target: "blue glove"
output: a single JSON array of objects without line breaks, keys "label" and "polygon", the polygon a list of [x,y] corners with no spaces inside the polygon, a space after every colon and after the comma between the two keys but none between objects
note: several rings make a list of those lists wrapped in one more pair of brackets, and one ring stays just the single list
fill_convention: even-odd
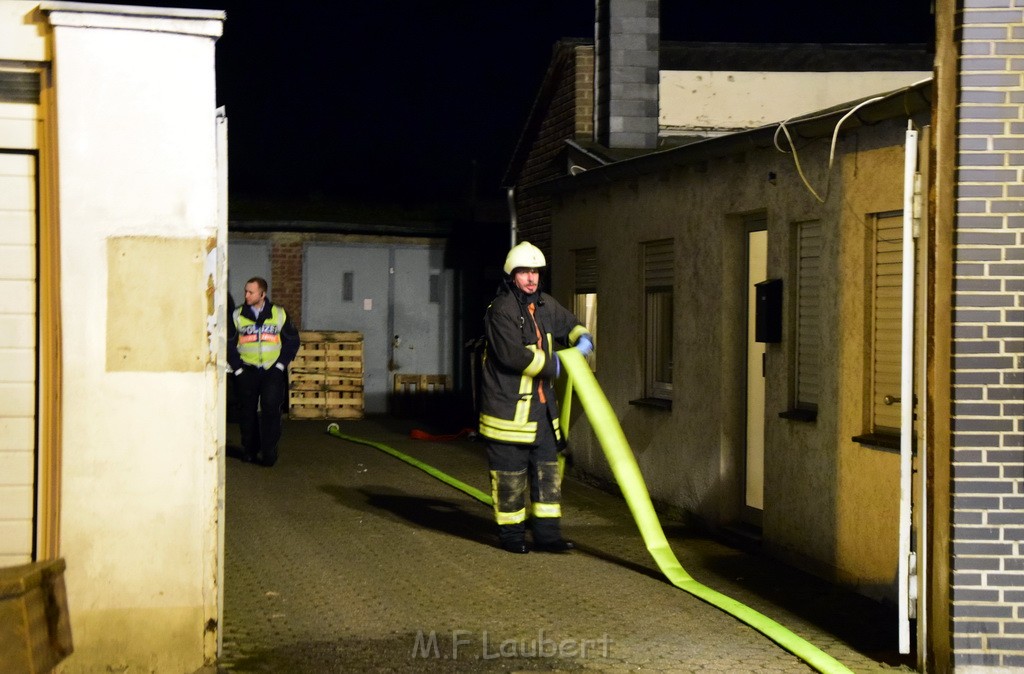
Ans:
[{"label": "blue glove", "polygon": [[561,370],[560,360],[556,352],[553,357],[556,369],[556,374],[555,379],[558,379],[560,376],[560,368]]},{"label": "blue glove", "polygon": [[594,345],[592,340],[589,335],[582,335],[574,346],[585,358],[587,356],[594,351]]}]

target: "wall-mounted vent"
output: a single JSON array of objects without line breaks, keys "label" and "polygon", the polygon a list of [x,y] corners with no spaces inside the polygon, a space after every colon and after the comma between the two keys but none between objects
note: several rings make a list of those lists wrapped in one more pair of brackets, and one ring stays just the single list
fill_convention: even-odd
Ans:
[{"label": "wall-mounted vent", "polygon": [[342,287],[342,300],[346,302],[350,302],[353,300],[354,288],[354,272],[343,272]]}]

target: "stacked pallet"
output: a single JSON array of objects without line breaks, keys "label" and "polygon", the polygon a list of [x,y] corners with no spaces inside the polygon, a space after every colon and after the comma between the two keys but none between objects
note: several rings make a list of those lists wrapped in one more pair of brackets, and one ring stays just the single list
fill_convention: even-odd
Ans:
[{"label": "stacked pallet", "polygon": [[435,421],[443,418],[458,407],[458,402],[452,398],[452,388],[450,376],[443,374],[411,374],[395,373],[394,378],[394,390],[390,398],[389,414],[397,418],[416,418]]},{"label": "stacked pallet", "polygon": [[363,382],[363,335],[359,332],[327,331],[300,331],[300,348],[289,369],[290,376],[289,395],[289,417],[295,419],[361,419],[364,413]]}]

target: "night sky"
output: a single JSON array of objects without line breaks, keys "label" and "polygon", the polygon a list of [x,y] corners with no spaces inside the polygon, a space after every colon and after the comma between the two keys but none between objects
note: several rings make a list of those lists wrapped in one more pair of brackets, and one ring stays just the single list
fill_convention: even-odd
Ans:
[{"label": "night sky", "polygon": [[[503,199],[500,182],[550,58],[552,46],[559,37],[593,38],[594,0],[376,0],[264,4],[253,0],[123,3],[226,10],[225,32],[217,44],[218,104],[226,106],[229,121],[230,187],[232,200],[254,198],[308,201],[353,200],[399,203],[464,200],[472,193],[483,199]],[[857,3],[831,3],[813,0],[706,2],[662,0],[662,40],[765,42],[930,42],[934,27],[929,0],[867,0]]]}]

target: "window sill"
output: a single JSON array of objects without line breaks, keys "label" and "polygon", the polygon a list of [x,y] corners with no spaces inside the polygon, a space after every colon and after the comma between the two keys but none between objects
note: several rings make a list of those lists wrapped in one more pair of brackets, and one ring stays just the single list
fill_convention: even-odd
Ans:
[{"label": "window sill", "polygon": [[817,418],[817,410],[799,409],[791,409],[779,413],[778,416],[781,418],[793,421],[806,422],[815,422]]},{"label": "window sill", "polygon": [[670,410],[672,409],[672,401],[667,399],[655,398],[651,398],[642,398],[628,401],[630,405],[655,409]]},{"label": "window sill", "polygon": [[[852,437],[853,441],[873,449],[886,452],[899,454],[901,450],[901,440],[899,435],[891,434],[867,433]],[[916,440],[912,440],[912,453],[916,455]]]}]

